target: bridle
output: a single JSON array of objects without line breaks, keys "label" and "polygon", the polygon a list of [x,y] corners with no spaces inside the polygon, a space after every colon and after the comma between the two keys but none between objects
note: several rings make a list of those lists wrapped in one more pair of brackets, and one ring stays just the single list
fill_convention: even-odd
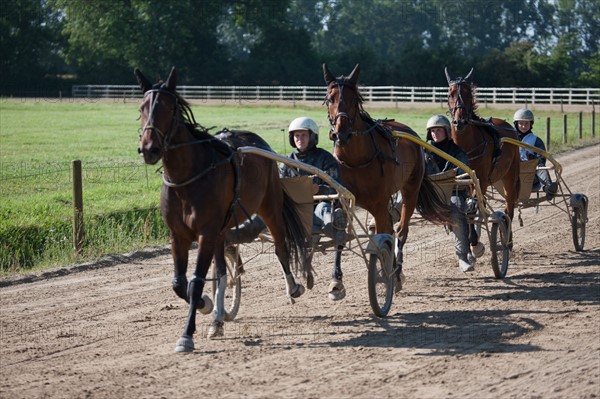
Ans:
[{"label": "bridle", "polygon": [[[145,131],[150,130],[151,135],[158,139],[158,146],[161,152],[161,156],[171,150],[185,146],[210,142],[218,139],[212,136],[202,139],[194,140],[172,145],[170,143],[183,121],[180,112],[180,105],[178,96],[166,88],[163,83],[158,89],[150,89],[144,93],[144,97],[151,96],[150,103],[151,101],[150,111],[146,122],[143,128],[141,128],[140,141]],[[164,93],[170,95],[174,100],[174,104],[171,117],[171,124],[166,132],[161,131],[154,123],[154,115],[158,103],[159,95]],[[201,178],[219,166],[230,162],[233,158],[234,152],[232,152],[222,160],[218,162],[215,161],[215,155],[213,151],[208,167],[192,177],[185,181],[177,183],[170,180],[164,172],[163,175],[163,182],[166,186],[176,188],[185,186]],[[142,153],[139,147],[138,152]]]},{"label": "bridle", "polygon": [[[462,95],[461,84],[470,84],[464,80],[460,79],[461,80],[454,81],[450,87],[455,86],[457,92],[456,99],[454,103],[454,108],[450,104],[450,95],[448,101],[448,107],[452,120],[452,124],[458,126],[460,122],[464,122],[465,125],[471,121],[470,117],[470,113],[466,106],[465,102]],[[459,121],[455,119],[456,111],[460,109],[464,110],[463,111],[463,119]]]},{"label": "bridle", "polygon": [[[329,107],[332,101],[328,93],[323,103],[327,106],[328,112],[328,119],[330,124],[329,139],[334,141],[334,145],[338,145],[338,143],[340,132],[335,130],[337,120],[341,118],[348,118],[349,128],[348,138],[354,135],[365,134],[369,132],[360,131],[353,129],[357,117],[361,113],[357,110],[352,117],[348,112],[340,112],[340,105],[343,105],[347,111],[348,110],[353,108],[358,109],[358,103],[360,99],[360,96],[355,86],[346,80],[336,80],[330,83],[329,88],[337,87],[339,94],[339,100],[336,106],[334,115],[332,117]],[[344,95],[344,88],[347,87],[354,91],[356,94],[355,98],[352,104],[347,104]]]},{"label": "bridle", "polygon": [[[149,90],[144,93],[144,99],[150,94],[152,103],[146,123],[140,130],[140,141],[145,131],[150,130],[151,134],[156,137],[162,154],[163,154],[169,151],[183,146],[197,144],[214,140],[213,137],[181,143],[173,145],[170,144],[182,121],[179,111],[180,107],[178,96],[166,88],[164,84],[158,88]],[[161,131],[154,123],[154,117],[155,109],[158,103],[159,95],[164,93],[170,95],[174,100],[174,105],[172,109],[171,124],[166,132]],[[140,147],[137,152],[141,152]]]},{"label": "bridle", "polygon": [[[151,105],[149,114],[145,124],[141,129],[140,136],[140,140],[145,132],[149,129],[151,134],[158,139],[159,147],[162,154],[172,148],[169,145],[179,124],[179,119],[177,114],[178,106],[178,99],[176,95],[167,89],[166,89],[163,83],[158,89],[150,89],[144,93],[144,101],[147,102],[146,97],[150,96]],[[171,124],[168,131],[164,132],[157,127],[154,122],[154,114],[158,103],[159,95],[165,93],[173,97],[175,102],[174,106],[172,110]],[[138,151],[142,151],[139,148]]]},{"label": "bridle", "polygon": [[[354,129],[356,118],[361,118],[361,97],[355,85],[351,81],[337,79],[329,84],[329,88],[336,86],[339,92],[340,97],[336,107],[334,116],[332,118],[329,108],[331,100],[328,94],[323,102],[328,107],[328,118],[331,128],[329,134],[329,138],[334,142],[334,146],[340,147],[340,133],[335,130],[336,123],[339,118],[347,118],[350,126],[351,127],[342,134],[348,131],[346,141],[355,136],[369,135],[373,149],[372,154],[368,160],[357,165],[351,165],[337,157],[334,152],[334,156],[340,164],[352,169],[360,169],[368,167],[376,159],[380,161],[383,174],[383,163],[387,160],[398,162],[395,156],[389,157],[382,151],[377,142],[374,135],[378,127],[382,127],[384,121],[378,120],[365,130],[360,130]],[[354,91],[356,95],[354,102],[348,106],[343,96],[345,86]],[[352,117],[348,112],[340,112],[339,109],[341,103],[348,109],[353,108],[357,110]],[[391,151],[395,155],[394,147],[390,140]]]}]

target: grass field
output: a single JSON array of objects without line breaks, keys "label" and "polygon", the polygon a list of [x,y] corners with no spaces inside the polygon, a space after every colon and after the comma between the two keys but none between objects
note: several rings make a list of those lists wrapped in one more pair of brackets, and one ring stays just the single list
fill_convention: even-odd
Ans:
[{"label": "grass field", "polygon": [[[168,241],[168,235],[157,210],[161,180],[156,166],[145,166],[137,153],[139,102],[106,101],[38,100],[33,99],[13,100],[1,99],[0,108],[0,275],[31,268],[86,261],[108,254],[126,252],[150,245],[165,245]],[[230,103],[221,105],[196,105],[192,107],[197,121],[206,127],[240,129],[254,131],[264,137],[279,154],[288,154],[291,150],[287,137],[287,125],[296,116],[310,116],[320,125],[320,147],[331,150],[332,145],[327,136],[329,130],[326,109],[318,103],[313,106],[282,106],[240,105]],[[568,144],[563,145],[563,113],[536,111],[535,132],[544,139],[546,118],[552,118],[551,153],[591,143],[591,113],[585,113],[583,120],[583,140],[578,139],[578,112],[568,113]],[[72,225],[71,160],[82,160],[83,172],[85,243],[83,254],[75,256],[71,243]],[[424,125],[431,114],[447,112],[439,106],[429,108],[367,108],[373,118],[392,118],[407,124],[424,136]],[[511,120],[514,110],[483,108],[479,111],[482,117],[494,116]]]}]

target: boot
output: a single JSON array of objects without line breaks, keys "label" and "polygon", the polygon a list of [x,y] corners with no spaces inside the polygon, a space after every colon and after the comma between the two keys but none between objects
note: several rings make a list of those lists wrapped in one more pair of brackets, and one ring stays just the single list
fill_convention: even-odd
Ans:
[{"label": "boot", "polygon": [[543,191],[546,193],[546,197],[548,201],[552,200],[557,192],[558,191],[558,187],[557,183],[553,182],[543,186]]},{"label": "boot", "polygon": [[[459,268],[463,273],[469,272],[474,270],[474,262],[471,262],[467,254],[462,254],[460,255],[459,256]],[[472,259],[474,260],[474,256]]]}]

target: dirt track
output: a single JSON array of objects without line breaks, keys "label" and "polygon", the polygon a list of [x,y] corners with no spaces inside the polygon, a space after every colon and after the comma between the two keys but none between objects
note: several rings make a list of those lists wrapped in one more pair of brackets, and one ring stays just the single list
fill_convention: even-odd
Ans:
[{"label": "dirt track", "polygon": [[429,225],[413,226],[405,251],[406,288],[396,297],[388,319],[374,317],[369,307],[365,266],[361,258],[349,252],[343,261],[348,296],[337,304],[328,300],[326,292],[333,254],[317,255],[314,263],[319,274],[314,288],[290,306],[285,299],[283,279],[270,251],[249,261],[243,280],[242,306],[235,322],[225,324],[225,339],[209,340],[203,337],[209,324],[208,316],[201,316],[195,353],[184,355],[172,352],[183,328],[188,308],[170,290],[172,263],[167,250],[114,257],[98,264],[58,269],[45,273],[0,280],[0,398],[63,397],[300,397],[399,397],[416,398],[469,397],[478,398],[507,397],[600,397],[600,194],[600,144],[556,157],[564,168],[563,176],[572,191],[588,194],[590,201],[585,252],[574,252],[568,216],[556,207],[523,210],[524,228],[514,224],[515,246],[506,280],[494,280],[487,256],[480,260],[473,274],[459,273],[451,239],[442,228]]}]

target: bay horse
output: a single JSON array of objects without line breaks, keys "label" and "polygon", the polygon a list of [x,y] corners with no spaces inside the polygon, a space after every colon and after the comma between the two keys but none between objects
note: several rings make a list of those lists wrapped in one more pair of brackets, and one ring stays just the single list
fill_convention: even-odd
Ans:
[{"label": "bay horse", "polygon": [[410,140],[392,137],[391,130],[401,131],[418,137],[418,134],[405,124],[389,120],[375,122],[363,107],[363,98],[359,92],[357,84],[360,68],[358,63],[348,76],[334,77],[327,65],[323,64],[324,79],[327,86],[327,94],[324,102],[327,107],[330,126],[329,138],[334,142],[334,155],[340,166],[342,184],[355,195],[357,204],[368,211],[375,218],[375,233],[393,234],[394,228],[389,209],[391,197],[399,191],[403,197],[399,223],[396,227],[397,244],[395,249],[396,261],[397,291],[401,288],[402,278],[403,248],[408,235],[410,219],[415,209],[427,220],[440,224],[451,223],[450,208],[437,193],[432,183],[425,173],[425,162],[422,147]]},{"label": "bay horse", "polygon": [[[504,186],[505,212],[512,220],[520,186],[520,157],[518,147],[513,145],[505,145],[500,148],[499,139],[503,137],[519,139],[513,126],[504,120],[495,118],[486,121],[477,115],[477,103],[475,99],[476,88],[472,80],[473,68],[465,77],[451,78],[447,68],[445,68],[445,74],[449,85],[448,96],[448,106],[452,121],[451,125],[453,141],[465,150],[469,159],[470,166],[476,173],[482,192],[485,193],[488,187],[498,180],[502,180]],[[470,237],[471,245],[477,244],[477,236],[471,231]]]},{"label": "bay horse", "polygon": [[[179,352],[194,351],[193,335],[196,330],[196,310],[206,313],[213,312],[213,321],[208,337],[223,336],[224,304],[224,292],[227,278],[224,251],[225,235],[229,229],[256,213],[260,215],[272,234],[276,253],[285,277],[287,294],[291,301],[304,293],[304,287],[296,282],[290,268],[290,262],[306,277],[312,273],[307,254],[310,243],[310,232],[306,231],[293,202],[283,190],[275,162],[259,155],[241,155],[236,149],[242,146],[252,146],[272,150],[262,138],[251,132],[225,130],[214,136],[196,122],[188,102],[176,92],[177,73],[173,67],[166,82],[152,85],[138,68],[134,71],[144,95],[140,108],[141,130],[139,150],[146,164],[155,164],[162,159],[163,181],[160,197],[161,214],[169,229],[174,269],[172,288],[179,297],[189,303],[189,312],[182,336],[178,341],[175,350]],[[201,296],[213,256],[217,270],[216,306],[212,311],[208,296]],[[188,254],[194,240],[199,244],[195,270],[189,283],[186,275],[188,264]]]}]

